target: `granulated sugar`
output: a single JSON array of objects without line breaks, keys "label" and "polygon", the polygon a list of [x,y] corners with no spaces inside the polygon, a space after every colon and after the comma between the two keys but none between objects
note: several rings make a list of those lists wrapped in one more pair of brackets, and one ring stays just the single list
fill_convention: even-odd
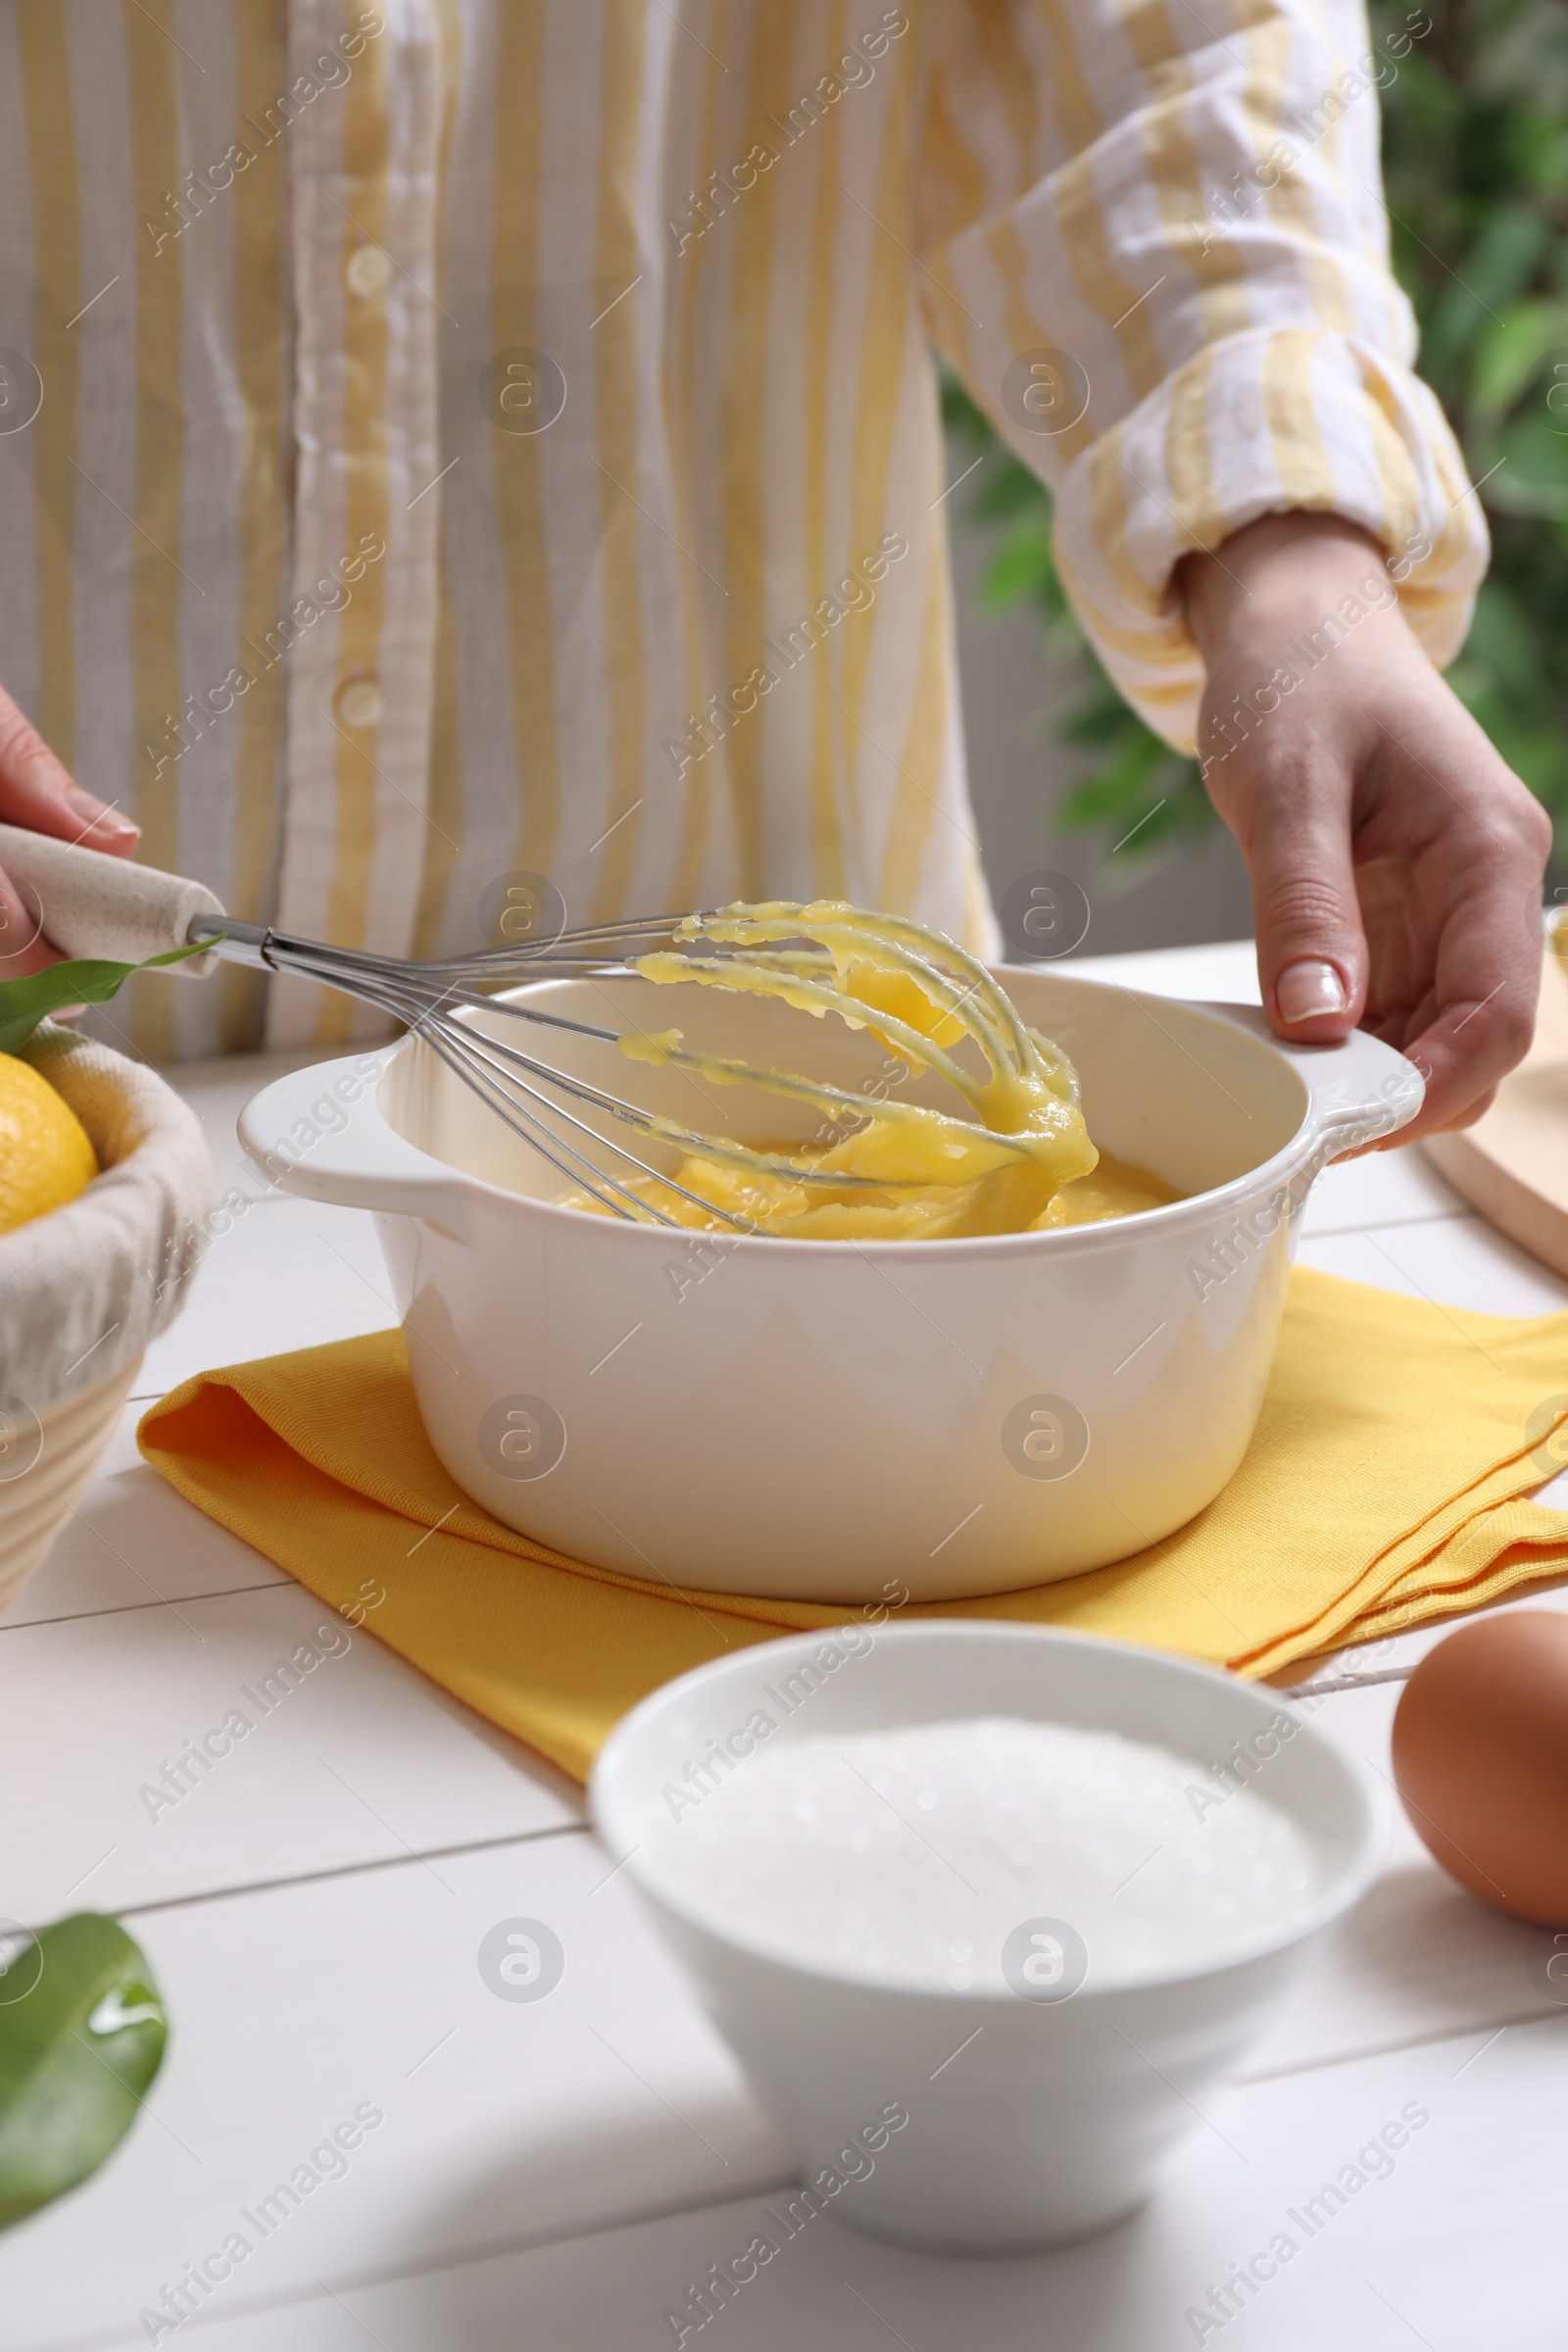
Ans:
[{"label": "granulated sugar", "polygon": [[993,1717],[789,1741],[761,1748],[659,1838],[660,1877],[698,1911],[787,1957],[893,1984],[962,1989],[1004,1986],[1003,1944],[1029,1920],[1067,1922],[1088,1948],[1088,1982],[1126,1983],[1183,1965],[1201,1965],[1269,1938],[1310,1909],[1316,1886],[1311,1844],[1286,1815],[1249,1787],[1222,1795],[1200,1766],[1158,1746],[1101,1731]]}]

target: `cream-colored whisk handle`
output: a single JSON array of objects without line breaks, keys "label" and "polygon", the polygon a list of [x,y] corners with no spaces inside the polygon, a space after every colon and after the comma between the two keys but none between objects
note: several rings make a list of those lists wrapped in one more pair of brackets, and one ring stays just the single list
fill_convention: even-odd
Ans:
[{"label": "cream-colored whisk handle", "polygon": [[[186,946],[193,918],[223,916],[220,902],[199,883],[35,832],[0,825],[0,864],[41,926],[46,940],[66,956],[134,962]],[[206,953],[172,968],[200,976],[213,969],[216,957]]]}]

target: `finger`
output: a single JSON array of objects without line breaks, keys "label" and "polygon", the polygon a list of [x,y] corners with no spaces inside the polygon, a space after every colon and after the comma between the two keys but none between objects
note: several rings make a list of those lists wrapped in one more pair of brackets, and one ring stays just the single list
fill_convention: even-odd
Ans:
[{"label": "finger", "polygon": [[[1395,1152],[1436,1130],[1428,1125],[1424,1112],[1407,1127],[1401,1128],[1365,1149],[1371,1152]],[[1492,1106],[1496,1097],[1496,1088],[1489,1088],[1455,1116],[1444,1123],[1444,1133],[1466,1129],[1476,1124]],[[1346,1157],[1360,1156],[1354,1152]]]},{"label": "finger", "polygon": [[1516,882],[1482,889],[1451,920],[1443,940],[1438,975],[1441,1009],[1427,1026],[1412,1034],[1402,1050],[1426,1076],[1426,1095],[1421,1112],[1406,1133],[1406,1139],[1470,1124],[1488,1104],[1499,1079],[1525,1055],[1532,1038],[1539,1000],[1542,954],[1538,908],[1533,899],[1521,909]]},{"label": "finger", "polygon": [[79,785],[4,690],[0,687],[0,820],[59,837],[113,855],[131,856],[139,839],[139,827]]},{"label": "finger", "polygon": [[1491,1107],[1495,1099],[1497,1089],[1490,1088],[1472,1102],[1460,1112],[1446,1123],[1449,1131],[1468,1128],[1476,1124]]},{"label": "finger", "polygon": [[11,878],[0,869],[0,982],[22,978],[47,968],[61,958],[42,937],[42,924],[36,911],[26,904]]},{"label": "finger", "polygon": [[1363,1007],[1367,984],[1368,953],[1352,866],[1348,808],[1337,790],[1317,790],[1310,780],[1268,778],[1259,789],[1242,844],[1251,879],[1259,983],[1264,1007],[1277,1034],[1294,1043],[1337,1042],[1352,1029]]}]

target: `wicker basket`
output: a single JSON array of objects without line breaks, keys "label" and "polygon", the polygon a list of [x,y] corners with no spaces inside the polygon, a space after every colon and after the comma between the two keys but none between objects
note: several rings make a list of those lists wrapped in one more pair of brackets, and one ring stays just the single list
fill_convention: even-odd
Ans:
[{"label": "wicker basket", "polygon": [[0,1405],[0,1613],[9,1606],[45,1554],[72,1510],[115,1428],[121,1408],[133,1384],[139,1358],[110,1380],[78,1395],[69,1396],[22,1419]]},{"label": "wicker basket", "polygon": [[111,1435],[149,1343],[173,1320],[203,1242],[214,1183],[204,1141],[195,1115],[154,1072],[67,1028],[46,1025],[24,1053],[74,1109],[94,1145],[102,1173],[74,1202],[0,1237],[0,1610],[11,1603],[68,1517]]}]

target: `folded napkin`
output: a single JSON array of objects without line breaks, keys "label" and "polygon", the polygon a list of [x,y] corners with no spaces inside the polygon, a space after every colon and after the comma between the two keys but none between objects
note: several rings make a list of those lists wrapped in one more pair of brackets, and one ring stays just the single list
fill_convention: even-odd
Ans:
[{"label": "folded napkin", "polygon": [[[1297,1268],[1258,1428],[1241,1469],[1216,1500],[1174,1535],[1118,1564],[1052,1585],[979,1599],[902,1608],[900,1615],[1003,1619],[1056,1626],[1169,1648],[1263,1677],[1316,1651],[1403,1630],[1568,1571],[1568,1513],[1533,1504],[1526,1493],[1568,1465],[1568,1311],[1527,1321],[1458,1313]],[[199,1375],[153,1406],[139,1426],[141,1452],[184,1495],[470,1705],[581,1779],[617,1717],[662,1682],[739,1644],[887,1612],[676,1590],[585,1566],[504,1527],[458,1491],[432,1450],[418,1416],[400,1334],[388,1332]]]}]

